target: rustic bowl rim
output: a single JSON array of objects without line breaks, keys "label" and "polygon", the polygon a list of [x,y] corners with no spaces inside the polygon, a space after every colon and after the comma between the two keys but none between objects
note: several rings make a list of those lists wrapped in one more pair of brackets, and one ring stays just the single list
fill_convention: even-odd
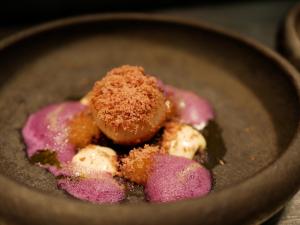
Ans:
[{"label": "rustic bowl rim", "polygon": [[[300,48],[300,37],[297,33],[296,28],[296,23],[297,17],[300,13],[300,4],[297,4],[297,5],[291,8],[288,12],[285,19],[283,24],[283,28],[282,32],[284,32],[284,43],[285,51],[287,51],[288,57],[291,57],[291,60],[299,60],[300,57],[300,53],[298,53]],[[294,63],[298,64],[295,62],[294,62]]]},{"label": "rustic bowl rim", "polygon": [[[262,211],[271,201],[281,202],[270,209],[265,209],[263,217],[256,218],[256,221],[263,219],[278,209],[298,190],[300,182],[300,163],[297,163],[297,158],[300,157],[300,127],[298,122],[297,130],[292,142],[283,154],[271,164],[255,175],[233,186],[217,192],[213,193],[202,199],[195,199],[164,204],[149,204],[111,205],[103,205],[97,206],[87,203],[74,200],[67,200],[56,196],[50,195],[18,183],[0,174],[0,197],[6,204],[5,209],[0,209],[1,213],[11,218],[18,218],[26,221],[29,216],[32,221],[43,221],[63,214],[59,209],[64,209],[63,215],[75,218],[100,220],[107,222],[111,222],[115,224],[122,224],[123,219],[126,218],[134,224],[142,221],[135,217],[137,213],[146,221],[154,221],[151,217],[154,213],[162,217],[170,217],[184,211],[186,214],[183,219],[187,219],[191,216],[195,216],[198,209],[205,210],[205,213],[213,213],[215,208],[219,209],[229,207],[231,211],[237,210],[247,201],[252,204],[258,203]],[[98,14],[86,15],[63,19],[58,20],[29,28],[8,37],[0,42],[0,51],[4,50],[20,41],[46,31],[53,30],[75,24],[116,20],[128,20],[166,22],[167,23],[191,27],[222,35],[255,50],[276,63],[287,75],[291,79],[296,90],[298,101],[300,94],[300,78],[296,69],[286,60],[278,54],[254,40],[224,29],[202,22],[195,21],[167,16],[149,14],[133,13],[116,13],[112,14]],[[272,197],[265,191],[275,191],[274,186],[282,184],[290,187],[283,190]],[[249,212],[244,213],[245,218],[250,216],[257,211],[249,206]],[[259,201],[252,197],[256,194],[265,194],[264,199]],[[35,215],[29,215],[27,210],[34,206],[36,209]],[[220,221],[219,218],[226,218],[224,212],[220,212],[219,217],[217,214],[215,221]],[[117,213],[120,218],[112,218],[110,213]],[[13,210],[21,204],[24,211]],[[233,201],[235,205],[229,204]],[[77,212],[79,208],[81,213]]]}]

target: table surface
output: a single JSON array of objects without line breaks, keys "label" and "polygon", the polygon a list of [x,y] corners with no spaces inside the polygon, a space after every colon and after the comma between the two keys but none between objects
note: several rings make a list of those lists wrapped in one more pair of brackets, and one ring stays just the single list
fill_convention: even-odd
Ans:
[{"label": "table surface", "polygon": [[[228,29],[244,35],[256,40],[265,45],[276,50],[276,39],[279,28],[286,14],[291,7],[298,2],[294,0],[286,1],[252,1],[244,1],[228,3],[199,5],[187,6],[179,8],[178,7],[155,10],[149,13],[161,13],[178,17],[189,18],[195,20],[205,21]],[[262,225],[300,225],[300,191],[288,204],[285,208]],[[31,24],[22,25],[18,24],[10,25],[0,26],[0,39],[1,39],[22,29],[31,25]],[[0,225],[5,224],[0,218]]]}]

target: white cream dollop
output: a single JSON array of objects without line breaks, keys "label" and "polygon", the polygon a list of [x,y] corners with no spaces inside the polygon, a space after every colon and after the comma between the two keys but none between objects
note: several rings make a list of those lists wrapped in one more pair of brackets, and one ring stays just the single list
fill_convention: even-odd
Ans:
[{"label": "white cream dollop", "polygon": [[181,125],[174,137],[174,139],[170,140],[170,143],[168,144],[169,148],[167,150],[170,155],[171,155],[188,158],[188,159],[192,159],[198,150],[200,151],[204,151],[206,147],[206,141],[202,134],[190,126],[188,125]]},{"label": "white cream dollop", "polygon": [[114,176],[117,172],[117,154],[113,149],[106,147],[95,145],[89,145],[79,151],[73,158],[71,164],[72,171],[75,176],[92,177],[96,177],[99,173],[104,172],[109,173]]}]

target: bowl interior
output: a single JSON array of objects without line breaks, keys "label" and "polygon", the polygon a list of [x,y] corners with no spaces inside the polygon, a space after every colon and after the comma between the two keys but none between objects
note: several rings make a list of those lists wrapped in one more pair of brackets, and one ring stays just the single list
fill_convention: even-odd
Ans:
[{"label": "bowl interior", "polygon": [[215,191],[231,186],[254,175],[273,162],[286,150],[295,133],[298,124],[299,106],[295,88],[280,66],[251,48],[224,36],[207,30],[172,23],[153,21],[115,20],[113,21],[101,21],[74,25],[50,31],[46,31],[22,41],[0,52],[0,71],[1,75],[0,94],[0,136],[0,173],[18,182],[33,188],[65,198],[70,198],[56,188],[55,178],[49,173],[29,163],[24,150],[25,148],[20,131],[29,114],[48,104],[78,98],[86,93],[97,79],[101,78],[109,69],[123,64],[142,65],[149,74],[155,74],[166,83],[191,90],[208,99],[214,107],[217,115],[215,126],[221,130],[220,136],[208,142],[208,151],[219,152],[220,160],[223,155],[224,165],[216,165],[213,169],[215,181]]}]

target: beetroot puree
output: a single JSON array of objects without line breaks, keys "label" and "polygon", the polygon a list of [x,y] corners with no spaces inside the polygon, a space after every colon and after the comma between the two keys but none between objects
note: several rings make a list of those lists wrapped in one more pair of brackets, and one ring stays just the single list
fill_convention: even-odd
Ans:
[{"label": "beetroot puree", "polygon": [[177,115],[182,123],[189,124],[199,130],[203,129],[207,125],[208,121],[214,119],[214,112],[211,106],[208,101],[192,92],[187,90],[179,89],[169,85],[164,85],[164,89],[167,96],[175,105]]},{"label": "beetroot puree", "polygon": [[[22,134],[27,147],[27,154],[29,158],[38,153],[39,151],[48,150],[56,153],[57,159],[61,166],[67,163],[72,159],[75,154],[75,147],[68,142],[68,132],[67,123],[76,113],[80,112],[87,107],[77,102],[65,102],[63,103],[50,105],[45,107],[41,109],[37,112],[30,115],[22,131]],[[46,168],[52,173],[56,176],[60,175],[62,172],[61,168],[49,164],[47,165],[40,165]]]}]

